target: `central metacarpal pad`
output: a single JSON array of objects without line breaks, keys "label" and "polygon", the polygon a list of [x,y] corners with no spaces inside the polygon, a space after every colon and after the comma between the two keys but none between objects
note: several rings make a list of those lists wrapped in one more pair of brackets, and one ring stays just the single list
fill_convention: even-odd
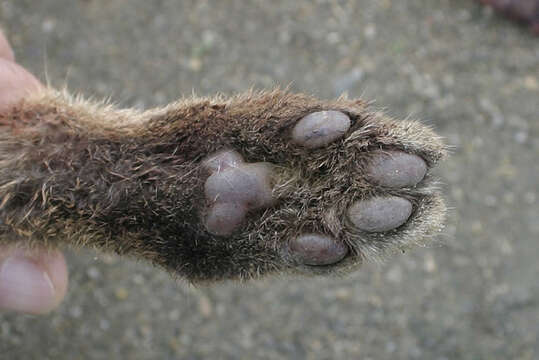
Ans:
[{"label": "central metacarpal pad", "polygon": [[206,219],[206,226],[209,231],[216,235],[226,235],[231,233],[242,224],[246,216],[247,210],[245,205],[236,203],[215,203],[211,208]]},{"label": "central metacarpal pad", "polygon": [[271,189],[269,180],[270,170],[270,165],[263,163],[256,163],[254,164],[239,164],[235,167],[230,167],[215,173],[208,178],[205,185],[205,193],[208,200],[217,203],[234,203],[243,204],[252,209],[271,203]]},{"label": "central metacarpal pad", "polygon": [[206,227],[208,231],[216,235],[228,235],[235,231],[243,222],[248,211],[264,208],[272,205],[274,201],[272,194],[271,177],[272,164],[266,163],[244,163],[242,157],[236,151],[226,150],[210,156],[203,164],[211,173],[205,184],[205,196],[210,205],[206,221]]}]

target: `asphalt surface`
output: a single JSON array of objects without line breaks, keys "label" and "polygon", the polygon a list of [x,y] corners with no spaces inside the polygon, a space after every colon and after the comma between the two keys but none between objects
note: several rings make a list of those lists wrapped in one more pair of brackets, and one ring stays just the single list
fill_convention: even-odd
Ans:
[{"label": "asphalt surface", "polygon": [[109,97],[123,106],[145,107],[163,104],[194,91],[201,95],[291,84],[291,89],[330,98],[344,92],[376,101],[375,105],[394,116],[419,118],[435,127],[453,147],[453,156],[438,170],[451,211],[446,232],[430,245],[395,257],[382,264],[371,264],[343,279],[272,279],[248,285],[226,284],[210,288],[194,288],[148,265],[88,251],[67,252],[71,275],[69,292],[60,309],[44,317],[0,313],[0,359],[9,359],[525,359],[539,359],[539,39],[471,0],[355,0],[237,1],[53,0],[0,1],[0,25],[6,29],[19,61],[45,81],[98,98]]}]

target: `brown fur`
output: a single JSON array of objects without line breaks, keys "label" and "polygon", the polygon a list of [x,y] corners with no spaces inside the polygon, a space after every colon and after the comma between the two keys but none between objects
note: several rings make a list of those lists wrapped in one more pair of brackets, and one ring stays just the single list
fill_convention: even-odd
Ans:
[{"label": "brown fur", "polygon": [[[249,92],[227,99],[223,97],[183,99],[166,107],[142,112],[123,110],[73,97],[66,93],[48,89],[19,103],[8,112],[0,115],[0,243],[24,242],[30,246],[37,244],[55,246],[65,243],[77,246],[87,246],[145,259],[192,281],[251,278],[274,272],[324,273],[354,269],[365,259],[375,258],[395,249],[401,249],[435,234],[443,226],[445,207],[429,175],[416,188],[386,189],[369,184],[364,174],[374,151],[381,149],[399,149],[421,156],[431,169],[446,153],[442,140],[427,127],[414,121],[395,121],[382,114],[370,112],[365,101],[342,99],[323,102],[309,96],[277,90],[269,92]],[[199,164],[207,155],[224,148],[236,149],[249,162],[267,161],[279,166],[273,181],[280,202],[274,207],[248,215],[248,222],[241,230],[226,238],[212,235],[205,231],[202,221],[206,207],[203,186],[207,175]],[[355,231],[347,222],[344,215],[348,206],[355,200],[388,193],[411,199],[415,209],[409,222],[397,230],[382,234],[367,234]],[[321,149],[309,150],[292,143],[289,134],[294,124],[305,115],[319,110],[339,110],[349,115],[353,124],[348,136]],[[288,254],[284,245],[291,238],[305,232],[325,233],[346,242],[352,250],[351,255],[336,266],[309,267],[298,264]]]}]

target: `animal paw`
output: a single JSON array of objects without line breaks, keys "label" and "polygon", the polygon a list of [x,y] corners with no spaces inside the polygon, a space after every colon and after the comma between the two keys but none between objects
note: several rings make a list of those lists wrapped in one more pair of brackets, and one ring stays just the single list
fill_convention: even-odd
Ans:
[{"label": "animal paw", "polygon": [[166,107],[140,113],[133,110],[118,111],[47,89],[1,115],[0,159],[3,165],[0,169],[0,243],[18,241],[51,245],[62,243],[91,247],[147,260],[193,282],[256,278],[269,273],[325,274],[357,269],[363,262],[429,239],[443,227],[445,207],[430,171],[446,154],[445,145],[431,129],[415,121],[396,121],[382,114],[371,112],[362,100],[323,101],[304,95],[278,91],[256,93],[250,92],[228,99],[219,98],[181,100]]},{"label": "animal paw", "polygon": [[444,145],[428,128],[416,122],[397,122],[376,113],[364,117],[353,112],[338,108],[310,112],[281,127],[268,137],[259,138],[259,143],[243,144],[244,148],[228,146],[209,155],[201,162],[207,177],[204,184],[205,208],[201,212],[202,222],[207,232],[231,244],[238,238],[261,247],[271,256],[273,266],[280,271],[316,274],[355,269],[366,259],[382,256],[390,250],[403,249],[435,233],[442,227],[445,211],[445,207],[430,175],[430,170],[445,153]]}]

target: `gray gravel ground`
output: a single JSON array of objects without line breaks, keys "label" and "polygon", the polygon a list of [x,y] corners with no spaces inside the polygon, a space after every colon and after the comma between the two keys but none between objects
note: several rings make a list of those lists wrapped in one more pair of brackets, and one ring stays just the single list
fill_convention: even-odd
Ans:
[{"label": "gray gravel ground", "polygon": [[345,279],[272,279],[249,285],[226,284],[210,288],[194,288],[146,265],[86,251],[68,253],[71,281],[68,295],[61,308],[46,317],[0,314],[0,359],[497,359],[539,359],[539,351],[539,39],[470,0],[357,0],[191,1],[159,0],[13,0],[0,2],[0,25],[6,29],[20,62],[44,80],[99,98],[110,97],[124,106],[146,107],[166,103],[183,94],[208,94],[291,84],[292,89],[328,98],[347,90],[351,96],[372,99],[394,116],[420,118],[433,125],[454,147],[453,157],[437,171],[445,181],[444,188],[452,210],[446,233],[428,248],[420,248],[381,264],[371,264]]}]

